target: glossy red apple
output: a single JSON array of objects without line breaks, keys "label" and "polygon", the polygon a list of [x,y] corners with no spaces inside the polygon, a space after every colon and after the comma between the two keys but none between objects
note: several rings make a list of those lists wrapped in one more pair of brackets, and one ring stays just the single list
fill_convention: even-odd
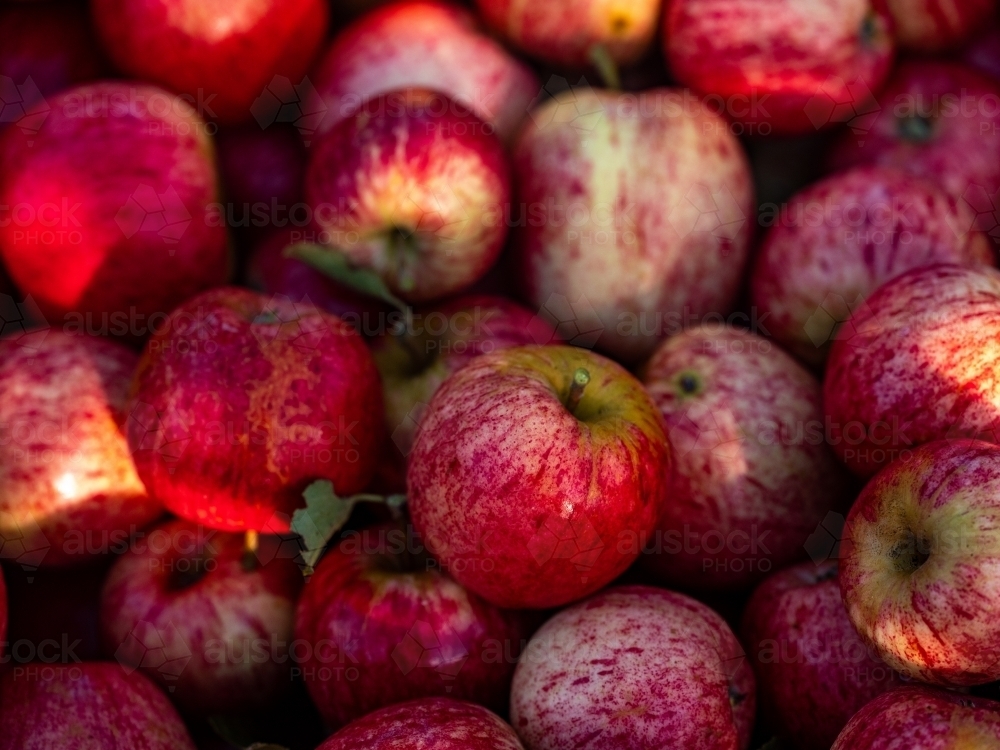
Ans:
[{"label": "glossy red apple", "polygon": [[306,226],[307,213],[304,205],[300,205],[306,158],[301,140],[295,130],[286,126],[276,125],[263,129],[256,124],[221,129],[216,139],[220,177],[226,193],[226,226],[255,230],[259,233],[276,231],[285,227]]},{"label": "glossy red apple", "polygon": [[506,141],[513,135],[540,89],[540,84],[531,70],[480,29],[474,16],[466,9],[456,4],[434,0],[402,0],[373,11],[351,24],[338,35],[319,61],[313,73],[316,92],[306,100],[304,111],[322,116],[321,132],[325,132],[362,105],[395,90],[424,87],[439,91],[470,109],[479,119],[493,126],[500,137]]},{"label": "glossy red apple", "polygon": [[995,14],[997,7],[997,0],[908,0],[887,0],[895,26],[895,37],[901,47],[923,53],[934,52],[956,46],[975,32]]},{"label": "glossy red apple", "polygon": [[141,482],[123,432],[128,387],[138,359],[135,354],[124,346],[104,339],[49,330],[30,337],[30,347],[19,338],[0,339],[0,489],[0,534],[4,558],[31,565],[64,565],[86,562],[162,514],[162,504],[149,495]]},{"label": "glossy red apple", "polygon": [[52,109],[38,133],[30,140],[17,128],[7,128],[0,137],[0,205],[12,207],[0,225],[0,254],[12,277],[24,294],[31,295],[50,322],[61,320],[78,328],[104,332],[111,326],[134,338],[143,338],[155,324],[149,319],[163,316],[187,297],[224,281],[229,270],[225,227],[207,225],[206,208],[219,199],[213,149],[204,121],[182,100],[156,87],[139,83],[108,81],[72,88],[48,99]]},{"label": "glossy red apple", "polygon": [[175,310],[147,345],[133,388],[127,433],[140,475],[150,492],[181,517],[225,531],[253,529],[274,533],[287,532],[290,515],[302,502],[301,491],[314,479],[329,479],[342,497],[363,490],[374,470],[382,431],[382,400],[378,372],[360,336],[343,321],[309,304],[226,286],[197,296]]},{"label": "glossy red apple", "polygon": [[613,587],[552,617],[533,637],[517,667],[511,693],[511,721],[529,750],[637,750],[654,747],[663,750],[745,750],[749,744],[755,709],[755,679],[737,639],[722,618],[706,606],[680,594],[645,586]]},{"label": "glossy red apple", "polygon": [[129,676],[117,663],[99,662],[85,662],[70,666],[51,666],[36,664],[7,671],[0,679],[0,750],[159,750],[194,750],[194,745],[183,723],[165,695],[147,678],[137,672]]},{"label": "glossy red apple", "polygon": [[203,118],[231,123],[251,120],[251,107],[278,75],[298,85],[315,57],[323,41],[329,17],[329,5],[322,0],[262,0],[252,3],[204,3],[200,0],[90,0],[94,22],[106,50],[119,69],[131,77],[157,82],[188,97]]},{"label": "glossy red apple", "polygon": [[890,70],[894,48],[891,19],[884,0],[824,0],[806,4],[795,0],[671,0],[664,11],[663,42],[670,67],[677,80],[708,96],[731,119],[743,124],[752,134],[805,133],[840,122],[859,124],[858,117],[870,112],[870,97],[880,89]]},{"label": "glossy red apple", "polygon": [[665,497],[669,451],[658,410],[638,381],[617,364],[583,349],[563,346],[527,346],[494,352],[476,358],[441,385],[424,414],[408,466],[409,507],[416,529],[445,570],[461,584],[498,606],[510,608],[550,608],[579,599],[601,588],[624,571],[638,555],[638,548],[619,545],[622,535],[649,535]]},{"label": "glossy red apple", "polygon": [[829,423],[828,439],[842,460],[859,476],[870,476],[894,460],[908,457],[915,445],[942,438],[970,436],[1000,444],[1000,388],[996,382],[1000,368],[1000,349],[994,343],[1000,335],[1000,271],[989,267],[967,268],[949,264],[910,271],[884,284],[843,325],[831,349],[824,381],[824,407]]}]

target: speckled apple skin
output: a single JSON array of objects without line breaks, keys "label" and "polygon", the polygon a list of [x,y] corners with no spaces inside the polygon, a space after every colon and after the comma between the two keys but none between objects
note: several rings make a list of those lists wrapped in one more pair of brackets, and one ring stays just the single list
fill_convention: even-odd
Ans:
[{"label": "speckled apple skin", "polygon": [[203,117],[232,123],[254,120],[251,107],[275,76],[282,76],[299,85],[325,39],[330,7],[322,0],[245,0],[207,3],[203,0],[91,0],[90,5],[96,28],[110,57],[121,71],[135,78],[154,81],[204,103]]},{"label": "speckled apple skin", "polygon": [[[292,558],[275,557],[265,562],[256,557],[253,570],[243,568],[244,536],[215,532],[179,519],[154,528],[116,561],[107,575],[100,597],[100,622],[103,653],[132,668],[137,668],[170,692],[170,697],[192,715],[216,715],[268,707],[290,684],[291,656],[275,643],[288,644],[292,639],[295,602],[302,585],[302,575]],[[166,661],[191,656],[179,674],[150,658],[144,639],[151,636],[166,643]],[[272,540],[265,540],[258,552],[271,549]]]},{"label": "speckled apple skin", "polygon": [[[847,475],[824,440],[820,384],[815,377],[772,342],[742,329],[702,326],[666,339],[643,369],[642,380],[660,410],[673,452],[673,468],[665,478],[670,484],[655,536],[643,542],[642,564],[671,586],[694,591],[747,589],[773,572],[805,556],[804,543],[829,511],[846,506],[850,498]],[[695,389],[690,393],[684,385],[693,378]]]},{"label": "speckled apple skin", "polygon": [[[845,133],[832,150],[829,161],[832,170],[841,170],[851,166],[870,164],[894,167],[931,181],[954,195],[965,198],[980,211],[989,211],[989,200],[1000,187],[1000,109],[990,105],[1000,94],[997,84],[974,70],[953,62],[917,59],[905,61],[897,67],[878,99],[878,114],[863,134]],[[926,139],[906,138],[901,132],[913,114],[930,117],[932,126]]]},{"label": "speckled apple skin", "polygon": [[[973,440],[934,441],[916,449],[910,458],[897,461],[876,475],[863,490],[848,516],[842,543],[840,584],[847,611],[858,632],[892,668],[913,679],[948,686],[970,686],[1000,679],[1000,636],[996,627],[1000,609],[1000,446]],[[913,540],[927,560],[912,570],[906,540]]]},{"label": "speckled apple skin", "polygon": [[540,90],[540,83],[531,69],[480,30],[474,15],[460,5],[432,0],[402,0],[367,13],[342,31],[323,55],[313,71],[312,77],[316,92],[306,99],[305,111],[323,113],[319,131],[325,133],[360,104],[395,90],[423,87],[438,90],[470,108],[479,118],[495,127],[498,135],[505,141],[512,137]]},{"label": "speckled apple skin", "polygon": [[966,265],[994,265],[995,253],[988,236],[974,229],[975,215],[967,204],[930,183],[894,169],[882,167],[859,167],[829,177],[793,196],[768,233],[754,262],[750,283],[752,303],[767,317],[765,325],[774,338],[808,365],[823,366],[838,322],[885,282],[913,268],[943,263]]},{"label": "speckled apple skin", "polygon": [[915,445],[943,438],[974,437],[991,442],[1000,442],[997,428],[1000,417],[1000,350],[991,344],[1000,334],[1000,271],[988,267],[966,268],[950,264],[909,271],[884,285],[842,325],[831,350],[824,381],[824,408],[831,425],[830,439],[837,454],[858,476],[870,476],[893,460],[907,457]]},{"label": "speckled apple skin", "polygon": [[997,0],[887,0],[895,25],[895,36],[900,47],[918,52],[931,53],[955,46],[968,37],[990,20],[997,7]]},{"label": "speckled apple skin", "polygon": [[899,677],[864,645],[847,616],[840,593],[836,560],[819,564],[803,563],[776,573],[757,587],[744,612],[740,634],[757,679],[757,695],[764,721],[794,748],[804,750],[829,747],[852,716],[872,699],[901,684]]},{"label": "speckled apple skin", "polygon": [[603,329],[596,347],[618,360],[632,364],[646,359],[677,318],[727,312],[733,307],[747,256],[754,209],[753,187],[747,157],[725,123],[689,94],[672,88],[645,91],[642,99],[588,88],[564,91],[535,110],[514,147],[514,166],[518,190],[514,249],[520,260],[522,281],[528,300],[542,310],[555,294],[592,307]]},{"label": "speckled apple skin", "polygon": [[[640,383],[617,364],[583,349],[563,346],[528,346],[484,354],[453,375],[435,394],[420,426],[408,468],[409,509],[416,529],[445,570],[466,587],[496,605],[507,608],[551,608],[595,592],[623,572],[639,554],[634,545],[620,546],[623,535],[649,534],[665,499],[669,451],[658,411]],[[565,405],[576,369],[583,367],[592,377],[574,414]]]},{"label": "speckled apple skin", "polygon": [[855,715],[837,739],[831,750],[997,750],[1000,746],[1000,704],[990,700],[972,697],[929,687],[915,685],[903,687],[883,695],[869,703]]},{"label": "speckled apple skin", "polygon": [[423,699],[386,707],[359,719],[328,738],[317,750],[397,750],[401,748],[418,747],[422,750],[524,750],[515,732],[502,719],[483,707],[461,701],[441,697]]},{"label": "speckled apple skin", "polygon": [[0,535],[13,547],[4,554],[29,564],[60,565],[85,563],[115,535],[124,537],[162,514],[162,504],[148,495],[131,457],[123,430],[128,388],[138,358],[124,346],[105,339],[48,330],[23,337],[0,339],[0,427],[5,439],[0,440]]},{"label": "speckled apple skin", "polygon": [[894,50],[891,19],[884,0],[822,0],[806,3],[795,0],[667,0],[664,16],[663,39],[668,63],[677,81],[721,100],[730,118],[754,128],[751,132],[762,135],[777,133],[808,133],[844,120],[838,111],[845,103],[855,105],[855,115],[864,110],[860,92],[878,92],[890,71]]},{"label": "speckled apple skin", "polygon": [[196,750],[184,724],[166,696],[147,678],[137,672],[129,674],[115,662],[83,662],[75,665],[52,665],[47,674],[42,665],[24,666],[25,670],[35,669],[48,675],[44,678],[9,670],[0,678],[0,750]]},{"label": "speckled apple skin", "polygon": [[511,695],[511,722],[529,750],[739,750],[748,747],[754,718],[755,702],[754,677],[739,643],[722,618],[706,606],[678,593],[645,586],[629,586],[609,589],[556,615],[535,634],[516,670]]},{"label": "speckled apple skin", "polygon": [[225,531],[253,529],[275,533],[286,532],[292,511],[304,504],[300,493],[313,479],[329,479],[342,497],[361,491],[373,475],[382,438],[382,396],[378,372],[360,336],[342,320],[311,305],[226,286],[197,296],[175,310],[147,345],[132,386],[127,435],[145,486],[178,516]]}]

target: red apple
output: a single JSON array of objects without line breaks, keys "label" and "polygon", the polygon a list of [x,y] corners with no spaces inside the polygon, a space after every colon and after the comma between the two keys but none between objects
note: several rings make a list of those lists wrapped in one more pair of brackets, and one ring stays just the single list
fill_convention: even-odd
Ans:
[{"label": "red apple", "polygon": [[226,189],[227,225],[245,228],[273,230],[286,225],[306,226],[304,205],[299,205],[305,169],[305,155],[301,140],[293,128],[276,125],[263,130],[255,124],[222,129],[216,139],[221,180]]},{"label": "red apple", "polygon": [[649,535],[665,497],[669,451],[658,411],[640,383],[616,363],[582,349],[563,346],[527,346],[493,352],[476,358],[441,385],[424,414],[408,466],[409,506],[416,529],[445,570],[461,584],[498,606],[510,608],[551,608],[579,599],[601,588],[624,571],[640,553],[636,547],[619,547],[622,534]]},{"label": "red apple", "polygon": [[757,678],[758,697],[764,718],[771,729],[797,749],[828,748],[851,717],[869,701],[900,684],[898,676],[869,650],[860,639],[848,617],[841,598],[835,560],[818,565],[807,563],[788,568],[770,577],[756,589],[743,615],[742,640],[750,652],[750,660]]},{"label": "red apple", "polygon": [[596,319],[583,326],[601,335],[596,346],[619,360],[630,363],[644,360],[680,320],[729,311],[734,304],[746,260],[752,224],[753,190],[750,170],[742,148],[723,120],[687,91],[657,88],[638,95],[578,88],[564,91],[537,109],[515,145],[514,160],[520,203],[508,219],[517,228],[514,246],[519,255],[522,281],[529,301],[552,318],[553,307],[568,301]]},{"label": "red apple", "polygon": [[997,8],[997,0],[907,0],[887,0],[895,25],[895,36],[900,47],[924,53],[934,52],[953,47],[966,39],[994,15]]},{"label": "red apple", "polygon": [[182,99],[150,85],[111,80],[67,90],[49,100],[52,109],[39,133],[30,140],[17,128],[7,128],[0,137],[0,205],[12,207],[0,225],[0,254],[14,280],[25,294],[31,295],[46,316],[86,330],[105,331],[110,327],[139,339],[154,327],[149,318],[163,315],[192,294],[223,282],[229,270],[225,228],[205,222],[206,209],[219,198],[212,146],[205,124]]},{"label": "red apple", "polygon": [[796,0],[671,0],[664,14],[664,48],[675,79],[710,97],[732,119],[751,129],[751,134],[804,133],[840,122],[858,123],[857,118],[868,113],[872,92],[878,92],[890,70],[894,48],[891,19],[884,0],[822,0],[805,4]]},{"label": "red apple", "polygon": [[483,707],[447,698],[428,698],[390,706],[359,719],[328,738],[317,750],[396,750],[403,746],[425,748],[429,750],[524,750],[512,727]]},{"label": "red apple", "polygon": [[766,328],[783,345],[809,365],[823,366],[838,325],[883,283],[912,268],[942,263],[969,265],[994,264],[996,255],[987,236],[973,229],[976,216],[965,202],[945,193],[930,183],[889,167],[861,167],[833,175],[800,192],[764,221],[772,226],[755,260],[750,283],[752,301],[767,317]]},{"label": "red apple", "polygon": [[831,750],[960,750],[964,748],[988,749],[1000,747],[1000,704],[990,700],[973,698],[964,695],[923,686],[914,685],[900,688],[879,697],[868,704],[854,716],[837,739]]},{"label": "red apple", "polygon": [[670,586],[697,591],[746,589],[776,570],[804,557],[804,543],[828,513],[846,504],[849,490],[844,470],[824,440],[820,382],[791,357],[765,338],[741,329],[701,326],[667,339],[643,369],[643,382],[662,414],[673,452],[673,467],[664,467],[664,480],[670,484],[654,536],[635,539],[632,544],[645,552],[641,562]]},{"label": "red apple", "polygon": [[169,701],[151,681],[136,672],[129,676],[118,664],[102,662],[85,662],[72,666],[52,666],[36,664],[7,671],[0,679],[0,750],[175,750],[194,750],[194,745],[184,725]]},{"label": "red apple", "polygon": [[314,70],[316,89],[306,101],[304,110],[322,116],[321,132],[325,132],[359,107],[392,91],[408,88],[431,88],[439,91],[470,109],[478,118],[494,127],[501,138],[507,140],[513,135],[541,88],[532,71],[479,29],[475,17],[462,6],[435,0],[403,0],[375,10],[354,22],[337,36]]},{"label": "red apple", "polygon": [[301,491],[314,479],[330,479],[338,493],[346,497],[363,489],[372,476],[381,442],[382,410],[379,375],[361,337],[340,319],[306,303],[294,303],[283,297],[268,298],[245,289],[225,287],[201,294],[175,310],[147,345],[134,382],[127,432],[141,477],[149,491],[179,516],[225,531],[253,529],[275,533],[287,532],[291,512],[302,503]]},{"label": "red apple", "polygon": [[983,33],[963,45],[961,52],[961,59],[963,63],[985,74],[995,80],[1000,80],[1000,25],[993,23]]},{"label": "red apple", "polygon": [[128,386],[138,358],[130,349],[105,339],[50,330],[31,337],[31,346],[21,344],[21,338],[0,339],[0,542],[3,557],[24,564],[63,565],[88,561],[95,554],[107,553],[108,544],[124,538],[162,514],[162,505],[148,494],[139,477],[123,433]]},{"label": "red apple", "polygon": [[996,627],[1000,610],[1000,446],[972,440],[934,441],[914,450],[912,456],[887,466],[869,482],[851,509],[843,534],[840,584],[847,611],[859,633],[891,667],[908,677],[935,684],[962,686],[982,684],[1000,679],[1000,636]]},{"label": "red apple", "polygon": [[555,615],[534,635],[516,669],[511,695],[511,721],[529,750],[724,750],[745,750],[749,744],[755,709],[754,677],[738,641],[721,617],[704,605],[677,593],[645,586],[612,588]]},{"label": "red apple", "polygon": [[251,120],[251,108],[278,76],[298,85],[323,43],[329,16],[328,4],[323,0],[262,0],[252,3],[215,3],[206,5],[202,0],[91,0],[91,11],[98,32],[110,57],[123,72],[133,77],[153,81],[185,95],[203,117],[231,123]]},{"label": "red apple", "polygon": [[859,476],[869,476],[896,459],[908,457],[914,445],[948,437],[975,437],[1000,444],[1000,385],[1000,351],[991,343],[1000,337],[1000,271],[989,267],[967,268],[948,264],[910,271],[882,285],[866,303],[855,310],[836,337],[828,361],[824,383],[824,406],[828,419],[828,439],[842,460]]}]

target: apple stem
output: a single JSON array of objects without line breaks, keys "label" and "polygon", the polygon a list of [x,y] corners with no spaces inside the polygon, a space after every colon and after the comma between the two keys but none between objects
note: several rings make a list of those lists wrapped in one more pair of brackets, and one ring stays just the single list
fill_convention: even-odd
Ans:
[{"label": "apple stem", "polygon": [[584,368],[579,368],[574,373],[573,380],[567,400],[566,407],[570,413],[574,413],[580,402],[583,396],[585,388],[589,384],[591,376],[588,370]]},{"label": "apple stem", "polygon": [[412,363],[421,370],[428,365],[428,357],[427,352],[421,350],[420,341],[413,333],[413,329],[410,315],[406,315],[406,319],[398,321],[394,324],[391,332],[398,340],[400,344],[410,357]]},{"label": "apple stem", "polygon": [[248,528],[245,532],[244,543],[244,549],[242,563],[244,570],[250,571],[256,569],[258,561],[257,557],[257,553],[259,545],[259,531]]},{"label": "apple stem", "polygon": [[611,90],[619,90],[621,87],[621,83],[617,65],[604,46],[600,44],[596,44],[590,48],[589,55],[590,60],[596,68],[604,83],[605,87]]}]

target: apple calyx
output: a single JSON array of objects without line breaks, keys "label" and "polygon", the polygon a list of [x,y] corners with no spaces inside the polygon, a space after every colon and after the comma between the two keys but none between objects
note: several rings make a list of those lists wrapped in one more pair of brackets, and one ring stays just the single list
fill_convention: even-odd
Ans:
[{"label": "apple calyx", "polygon": [[929,546],[925,539],[920,538],[910,530],[906,530],[900,540],[890,549],[889,554],[897,571],[904,574],[911,574],[915,572],[926,563],[930,556]]},{"label": "apple calyx", "polygon": [[617,65],[603,44],[598,43],[592,46],[588,53],[589,60],[593,64],[607,89],[615,91],[621,89],[621,83]]},{"label": "apple calyx", "polygon": [[929,141],[933,137],[935,127],[933,117],[920,114],[914,114],[899,118],[898,129],[899,134],[902,139],[910,142],[921,143]]},{"label": "apple calyx", "polygon": [[570,414],[574,414],[583,396],[585,388],[589,384],[591,377],[589,371],[585,368],[580,367],[574,373],[573,379],[565,405]]}]

